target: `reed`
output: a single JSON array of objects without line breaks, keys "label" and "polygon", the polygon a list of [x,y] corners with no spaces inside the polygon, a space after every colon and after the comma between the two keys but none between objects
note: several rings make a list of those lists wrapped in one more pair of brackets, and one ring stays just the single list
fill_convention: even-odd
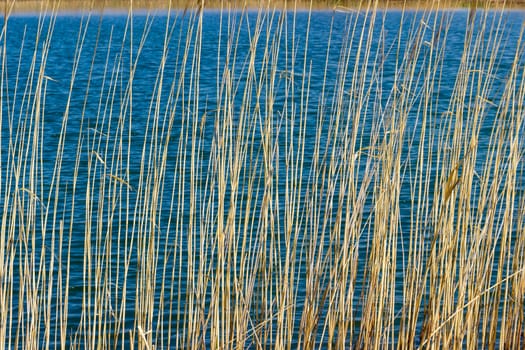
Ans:
[{"label": "reed", "polygon": [[[378,1],[359,3],[357,8],[336,7],[334,11],[346,19],[342,32],[334,20],[320,41],[312,29],[313,3],[306,15],[290,2],[284,12],[264,2],[255,11],[229,3],[220,3],[219,32],[212,39],[204,33],[206,13],[201,2],[163,17],[148,13],[138,22],[132,1],[122,31],[103,32],[101,16],[83,11],[67,76],[49,76],[60,13],[56,2],[43,2],[36,27],[26,29],[18,47],[10,46],[13,2],[7,2],[1,35],[0,118],[0,200],[2,204],[0,238],[0,348],[156,349],[327,348],[425,348],[520,348],[524,346],[525,241],[523,145],[525,88],[522,38],[509,42],[504,12],[470,7],[461,34],[451,25],[460,12],[441,11],[446,4],[428,4],[415,16],[402,9],[394,37],[385,23],[386,13]],[[449,42],[459,34],[463,43],[456,68],[451,70]],[[53,106],[52,84],[61,84],[63,104]],[[146,87],[142,75],[145,62],[155,75]],[[204,60],[211,44],[217,54],[212,63]],[[154,42],[161,48],[152,63],[149,53]],[[161,21],[163,37],[152,37],[153,28]],[[311,54],[323,50],[322,67]]]},{"label": "reed", "polygon": [[[58,0],[0,0],[0,7],[11,6],[15,12],[23,12],[37,13],[51,4],[62,12],[67,11],[102,11],[113,10],[126,11],[132,2],[135,8],[143,10],[165,10],[170,7],[182,9],[194,6],[186,0],[173,0],[169,1],[161,0],[91,0],[87,1],[79,0],[62,1]],[[525,2],[520,0],[439,0],[439,6],[443,8],[468,8],[472,6],[488,7],[500,9],[506,8],[523,9]],[[319,0],[315,1],[295,0],[292,6],[304,10],[312,9],[321,10],[331,10],[337,7],[358,8],[363,5],[363,0]],[[423,8],[430,9],[435,8],[435,2],[427,0],[377,0],[377,6],[382,9],[400,9],[404,8],[419,9]],[[261,6],[261,2],[257,0],[246,0],[242,2],[234,2],[237,9],[243,6],[255,10]],[[220,9],[225,6],[221,0],[206,0],[202,2],[206,9]],[[285,0],[271,0],[271,6],[281,9],[291,8],[290,2]]]}]

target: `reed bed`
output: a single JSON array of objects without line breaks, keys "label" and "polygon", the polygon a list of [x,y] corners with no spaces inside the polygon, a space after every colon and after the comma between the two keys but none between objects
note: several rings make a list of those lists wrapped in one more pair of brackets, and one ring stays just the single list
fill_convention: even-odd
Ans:
[{"label": "reed bed", "polygon": [[[439,4],[411,16],[403,10],[392,42],[378,2],[362,3],[356,10],[338,7],[333,11],[346,17],[342,36],[332,35],[338,28],[328,28],[319,42],[311,28],[316,13],[301,14],[291,5],[282,12],[265,3],[251,12],[224,2],[220,11],[220,30],[213,39],[203,34],[206,12],[199,5],[158,18],[148,14],[140,26],[130,5],[122,34],[101,35],[99,16],[83,12],[66,78],[48,75],[55,42],[61,36],[54,28],[60,16],[54,3],[45,2],[31,40],[24,37],[18,51],[9,46],[11,18],[7,12],[2,25],[0,180],[2,211],[0,237],[0,349],[22,348],[243,349],[280,348],[518,349],[524,347],[525,244],[524,223],[523,123],[525,94],[523,40],[507,41],[505,13],[471,7],[465,14],[462,51],[453,53],[458,67],[451,70],[449,40],[459,32],[450,26],[457,12],[443,12]],[[162,53],[147,65],[156,75],[149,86],[139,81],[151,40],[151,27],[162,20],[164,37],[154,39]],[[52,84],[62,84],[62,102],[58,107],[50,103]],[[321,68],[309,54],[324,48]],[[203,60],[211,42],[216,57],[211,63]]]}]

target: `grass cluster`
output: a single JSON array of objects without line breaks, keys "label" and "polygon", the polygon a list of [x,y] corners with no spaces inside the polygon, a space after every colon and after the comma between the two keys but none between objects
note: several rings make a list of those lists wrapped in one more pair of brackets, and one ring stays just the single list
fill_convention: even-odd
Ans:
[{"label": "grass cluster", "polygon": [[[298,23],[299,12],[260,7],[255,13],[223,7],[218,36],[211,39],[202,34],[206,11],[188,10],[165,17],[161,54],[154,67],[155,79],[146,87],[137,81],[147,47],[151,16],[139,30],[130,8],[121,42],[115,39],[85,42],[97,19],[86,13],[82,18],[59,119],[51,112],[49,86],[58,79],[47,74],[48,59],[52,54],[58,8],[48,2],[36,28],[33,56],[28,60],[9,46],[10,18],[5,16],[1,33],[0,152],[0,349],[37,348],[241,349],[246,348],[423,348],[524,348],[525,265],[523,144],[525,87],[522,38],[508,43],[503,13],[470,9],[461,30],[462,50],[453,53],[458,66],[451,70],[449,40],[457,40],[458,28],[450,28],[457,13],[427,9],[412,17],[403,11],[394,41],[386,41],[385,13],[374,2],[361,4],[358,11],[348,10],[342,35],[327,27],[323,42],[314,42],[310,28],[316,14],[307,14],[305,23]],[[324,67],[314,67],[308,54],[321,46],[325,49]],[[211,75],[204,51],[210,40],[217,50]],[[149,103],[137,111],[138,96],[146,97]],[[94,62],[102,56],[104,69],[97,69]],[[247,22],[249,34],[241,35]]]},{"label": "grass cluster", "polygon": [[[11,7],[16,12],[38,12],[50,6],[57,7],[60,11],[99,10],[125,10],[132,6],[136,8],[148,10],[174,8],[182,9],[192,7],[187,0],[173,0],[169,1],[163,0],[71,0],[67,1],[55,0],[0,0],[0,7]],[[438,5],[444,8],[468,8],[473,6],[480,7],[488,6],[492,8],[524,8],[525,0],[440,0]],[[362,7],[362,0],[319,0],[313,1],[295,0],[292,7],[303,9],[332,9],[340,7],[358,9]],[[376,2],[379,8],[427,8],[435,7],[435,1],[429,0],[381,0]],[[259,8],[262,2],[266,6],[282,9],[291,8],[291,2],[284,0],[267,0],[263,2],[257,0],[246,0],[242,2],[236,1],[230,2],[237,7]],[[217,0],[205,0],[197,2],[202,6],[209,9],[219,9],[223,7],[223,1]]]}]

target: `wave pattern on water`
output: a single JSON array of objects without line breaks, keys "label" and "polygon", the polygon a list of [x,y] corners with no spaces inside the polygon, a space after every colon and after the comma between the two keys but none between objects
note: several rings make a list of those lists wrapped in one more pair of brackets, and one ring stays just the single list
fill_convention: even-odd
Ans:
[{"label": "wave pattern on water", "polygon": [[2,217],[0,236],[0,339],[9,348],[65,345],[73,348],[118,347],[161,348],[335,348],[393,347],[403,348],[523,346],[525,277],[523,125],[525,91],[521,12],[473,11],[228,11],[224,10],[142,14],[73,14],[13,16],[2,20],[0,180]]}]

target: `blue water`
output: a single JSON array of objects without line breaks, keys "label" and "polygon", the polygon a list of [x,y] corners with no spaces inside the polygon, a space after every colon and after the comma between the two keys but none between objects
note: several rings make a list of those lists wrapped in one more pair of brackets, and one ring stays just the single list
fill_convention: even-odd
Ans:
[{"label": "blue water", "polygon": [[[83,270],[87,222],[90,208],[86,208],[86,187],[92,188],[93,216],[100,210],[105,219],[98,231],[92,228],[92,241],[96,242],[96,233],[100,234],[96,256],[112,255],[111,278],[115,286],[123,283],[117,276],[117,255],[122,260],[128,243],[117,245],[117,230],[134,233],[135,240],[141,241],[136,232],[151,232],[151,227],[141,222],[141,217],[133,218],[133,211],[146,203],[144,188],[139,188],[142,165],[148,175],[157,172],[162,158],[150,152],[170,137],[155,228],[159,250],[156,308],[160,291],[160,274],[164,263],[170,272],[174,262],[161,256],[165,246],[180,253],[174,264],[184,273],[164,290],[177,295],[172,304],[174,312],[184,313],[186,293],[188,287],[185,276],[188,256],[195,254],[196,265],[203,255],[213,253],[195,248],[201,237],[199,231],[211,229],[205,224],[207,210],[217,211],[217,197],[210,198],[208,180],[218,174],[210,165],[216,154],[212,152],[223,114],[218,113],[218,101],[227,95],[220,84],[226,73],[232,74],[233,134],[239,117],[244,93],[275,96],[275,109],[272,116],[275,143],[282,152],[291,141],[297,143],[300,123],[287,118],[308,106],[305,131],[304,187],[298,198],[304,200],[316,173],[313,169],[316,133],[320,129],[320,155],[329,154],[334,144],[329,142],[331,113],[337,109],[335,91],[342,83],[348,93],[342,99],[345,106],[351,106],[352,75],[362,69],[369,80],[376,79],[382,90],[370,90],[360,127],[359,136],[362,148],[372,144],[370,135],[377,126],[383,134],[387,128],[377,123],[377,114],[388,114],[396,71],[404,64],[397,58],[414,49],[412,35],[419,31],[418,42],[422,44],[414,77],[424,74],[429,65],[430,43],[448,28],[440,69],[441,77],[435,113],[441,116],[449,109],[465,43],[469,11],[433,13],[392,11],[378,12],[370,38],[372,42],[368,66],[354,62],[364,60],[364,52],[357,56],[360,30],[369,27],[371,18],[363,13],[326,11],[289,13],[233,12],[205,11],[202,17],[202,43],[199,38],[195,12],[138,13],[129,18],[126,13],[84,14],[63,14],[56,16],[16,15],[9,18],[1,43],[5,49],[3,74],[1,162],[3,179],[9,178],[14,170],[8,164],[23,158],[34,116],[35,101],[39,93],[43,129],[40,172],[34,191],[40,199],[36,217],[37,251],[50,250],[50,233],[62,219],[66,232],[62,246],[55,245],[54,257],[71,245],[68,323],[68,342],[79,330],[84,289]],[[404,257],[407,253],[412,209],[409,164],[415,164],[422,120],[417,106],[422,96],[416,98],[407,119],[406,136],[398,151],[403,153],[405,179],[400,196],[400,240],[398,244],[398,282],[396,312],[402,309]],[[525,14],[519,11],[479,13],[475,30],[480,29],[482,16],[487,15],[489,25],[502,20],[502,32],[496,39],[501,46],[493,71],[495,76],[490,95],[497,105],[514,60]],[[255,136],[243,140],[253,152],[243,161],[244,168],[253,170],[241,174],[240,186],[249,187],[249,177],[253,176],[259,195],[253,212],[261,211],[265,172],[261,147],[262,122],[253,119],[247,127]],[[274,92],[246,86],[251,45],[258,19],[262,21],[254,67],[259,70],[269,59],[277,70]],[[135,278],[141,268],[136,255],[138,242],[131,249],[127,295],[114,286],[114,298],[127,298],[127,324],[121,328],[125,332],[134,328]],[[364,276],[370,235],[373,230],[373,190],[369,189],[359,252],[361,261],[357,276]],[[196,222],[189,221],[190,144],[199,141],[199,178],[196,187]],[[480,122],[479,165],[481,172],[498,111],[489,106],[487,116]],[[106,165],[127,183],[104,198],[97,192],[109,175],[93,155],[107,155]],[[295,330],[298,335],[305,290],[306,259],[304,251],[295,270],[298,290]],[[285,176],[281,175],[275,188],[275,231],[284,234]],[[335,222],[337,210],[324,205],[329,195],[321,190],[315,210],[328,225]],[[355,317],[359,321],[362,294],[369,285],[358,277],[355,288]],[[59,184],[53,183],[61,134],[65,135]],[[16,207],[8,195],[2,195],[3,215],[10,218]],[[194,119],[203,120],[207,120],[194,138],[185,134]],[[186,233],[191,225],[197,236],[193,252],[188,250]],[[271,251],[276,247],[258,245],[255,233],[249,233],[250,248]],[[309,76],[309,100],[301,100],[305,87],[302,83],[302,76]],[[286,154],[279,154],[276,163],[284,174],[287,164]],[[1,182],[2,193],[12,193],[15,183]],[[491,50],[494,44],[486,33],[482,49]],[[433,126],[438,132],[448,120],[436,118]],[[114,218],[109,204],[116,193],[118,197]],[[23,268],[16,257],[13,274],[17,277]],[[165,330],[156,341],[178,337]],[[44,84],[38,93],[38,72],[42,68]],[[191,67],[200,69],[199,79],[191,79]],[[261,218],[254,216],[253,230],[260,230]],[[257,79],[265,79],[270,73],[257,71]],[[424,79],[418,77],[414,91],[419,91]],[[169,134],[165,129],[171,116],[174,122]],[[114,236],[107,242],[102,233],[112,231]],[[256,115],[255,100],[251,100],[250,112]],[[181,187],[187,200],[178,203]],[[225,194],[225,209],[234,200]],[[437,181],[438,170],[432,169],[432,181]],[[27,178],[17,186],[30,188]],[[262,116],[269,112],[263,104],[259,109]],[[156,124],[161,125],[158,135],[151,131]],[[239,226],[244,218],[240,211],[236,219]],[[285,251],[285,244],[282,239],[277,251]],[[180,149],[188,156],[183,160],[179,159]],[[179,210],[182,215],[179,223],[174,218]],[[322,347],[327,338],[316,337]],[[236,53],[228,52],[228,40]],[[294,122],[297,129],[286,134]],[[184,51],[187,44],[188,54],[184,63]],[[364,174],[364,162],[357,171]],[[154,114],[158,96],[159,112]],[[193,50],[200,45],[198,58]],[[518,181],[523,190],[522,172]],[[354,117],[350,111],[345,123]],[[308,233],[311,223],[302,227]],[[297,81],[289,83],[292,73]],[[266,47],[276,50],[265,54]],[[349,46],[348,56],[341,56]],[[336,149],[337,157],[345,151]],[[324,324],[321,316],[319,334]],[[51,254],[44,257],[48,265]],[[28,171],[29,163],[21,166]]]}]

